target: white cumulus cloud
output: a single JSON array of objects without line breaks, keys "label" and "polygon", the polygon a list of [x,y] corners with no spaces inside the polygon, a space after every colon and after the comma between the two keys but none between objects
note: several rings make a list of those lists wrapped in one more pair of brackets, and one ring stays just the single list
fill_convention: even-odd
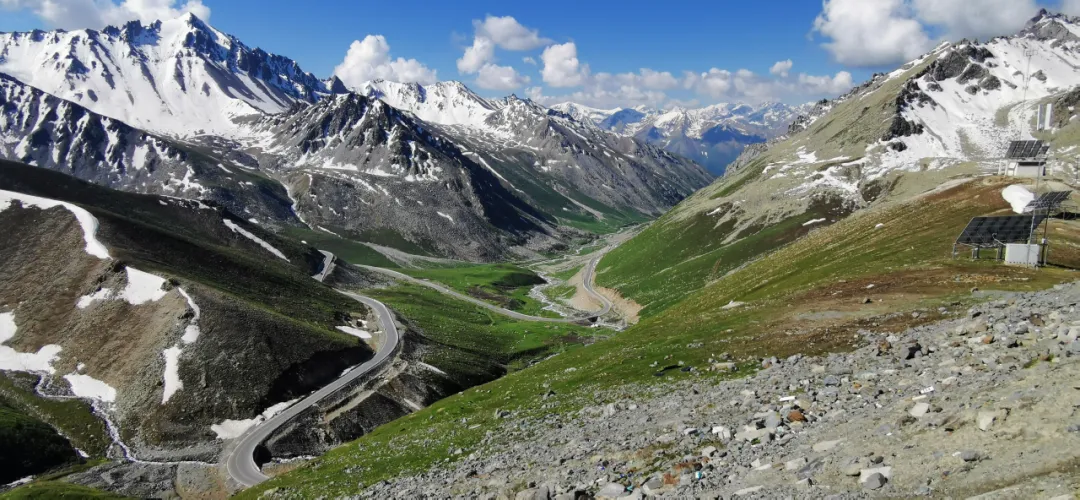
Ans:
[{"label": "white cumulus cloud", "polygon": [[375,79],[383,79],[400,82],[434,83],[437,79],[436,72],[415,59],[391,58],[389,45],[383,35],[368,35],[361,41],[357,40],[352,43],[342,63],[335,67],[334,74],[350,87],[356,87],[367,81]]},{"label": "white cumulus cloud", "polygon": [[785,78],[789,76],[789,73],[793,66],[793,61],[790,59],[776,62],[771,68],[770,71],[771,74]]},{"label": "white cumulus cloud", "polygon": [[[457,70],[463,74],[476,74],[475,84],[483,89],[508,91],[530,84],[530,78],[517,72],[512,66],[496,65],[495,48],[514,51],[531,50],[550,43],[551,40],[541,37],[538,31],[524,26],[511,16],[500,17],[489,15],[483,20],[473,20],[475,32],[472,45],[466,48],[461,58],[457,59]],[[527,64],[535,65],[536,61],[530,57],[526,57],[522,60]]]},{"label": "white cumulus cloud", "polygon": [[523,62],[527,64],[535,66],[536,64],[537,66],[537,62],[533,57],[529,56],[527,56],[523,58]]},{"label": "white cumulus cloud", "polygon": [[852,74],[846,71],[842,71],[833,76],[815,76],[804,74],[798,76],[799,92],[810,95],[835,95],[842,94],[850,90],[854,85]]},{"label": "white cumulus cloud", "polygon": [[487,63],[494,59],[494,53],[495,45],[493,41],[485,37],[477,36],[474,40],[472,45],[466,49],[462,57],[457,60],[457,67],[460,72],[466,74],[474,73],[478,71]]},{"label": "white cumulus cloud", "polygon": [[170,20],[190,12],[204,20],[209,20],[211,10],[199,0],[189,0],[185,2],[174,0],[124,0],[118,3],[113,0],[0,0],[0,7],[7,10],[27,10],[42,19],[44,23],[52,27],[66,29],[92,28],[99,29],[108,25],[120,25],[133,20],[148,23],[158,20]]},{"label": "white cumulus cloud", "polygon": [[[825,0],[823,10],[814,23],[814,31],[826,39],[823,45],[838,62],[854,66],[884,66],[900,64],[918,57],[942,41],[969,38],[986,39],[995,36],[1012,34],[1020,30],[1038,10],[1037,0]],[[1071,7],[1080,12],[1080,0],[1064,0],[1063,9],[1067,11]]]},{"label": "white cumulus cloud", "polygon": [[823,44],[838,62],[854,66],[872,66],[897,64],[916,58],[930,49],[934,44],[919,21],[913,18],[910,6],[903,0],[825,0],[822,13],[814,21],[814,30],[830,40]]},{"label": "white cumulus cloud", "polygon": [[489,63],[481,67],[477,73],[476,84],[480,87],[486,89],[507,91],[517,89],[530,83],[530,77],[519,74],[513,67],[507,66],[501,66]]},{"label": "white cumulus cloud", "polygon": [[[686,72],[683,79],[683,86],[700,95],[714,99],[760,101],[777,100],[796,97],[801,98],[839,95],[850,90],[854,85],[852,74],[843,70],[833,76],[818,76],[802,73],[795,77],[772,78],[763,76],[746,69],[740,69],[734,72],[712,67],[709,71],[700,73]],[[775,64],[770,72],[775,74],[777,69]],[[789,66],[784,72],[790,71]]]},{"label": "white cumulus cloud", "polygon": [[477,37],[482,37],[490,39],[500,48],[515,51],[532,50],[549,44],[553,41],[540,36],[538,30],[528,28],[522,25],[513,16],[506,16],[500,17],[487,15],[484,20],[474,20],[473,24]]},{"label": "white cumulus cloud", "polygon": [[913,0],[914,15],[924,23],[942,27],[946,32],[946,36],[951,39],[968,38],[986,38],[1014,33],[1023,28],[1027,22],[1038,10],[1035,0]]},{"label": "white cumulus cloud", "polygon": [[580,85],[586,80],[589,74],[589,68],[587,64],[582,64],[577,57],[577,50],[575,42],[569,42],[562,44],[550,45],[544,49],[541,55],[543,66],[541,73],[543,81],[553,87],[572,87]]}]

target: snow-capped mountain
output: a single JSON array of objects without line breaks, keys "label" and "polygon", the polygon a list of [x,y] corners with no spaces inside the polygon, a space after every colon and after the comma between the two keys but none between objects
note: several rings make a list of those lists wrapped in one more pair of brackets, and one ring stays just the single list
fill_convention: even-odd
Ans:
[{"label": "snow-capped mountain", "polygon": [[424,85],[374,81],[353,92],[335,77],[323,80],[302,71],[294,61],[256,49],[188,14],[179,19],[107,29],[0,34],[0,72],[6,72],[0,133],[0,156],[62,171],[118,189],[215,200],[237,213],[275,226],[304,224],[353,238],[395,244],[462,259],[491,260],[556,247],[597,221],[617,225],[661,213],[712,179],[699,165],[519,98],[483,99],[458,81]]},{"label": "snow-capped mountain", "polygon": [[717,174],[722,174],[725,168],[748,145],[761,143],[784,134],[792,122],[807,109],[807,105],[794,107],[779,103],[766,103],[755,106],[739,103],[723,103],[692,109],[677,107],[667,110],[659,110],[643,106],[603,110],[572,103],[562,103],[551,107],[584,122],[594,124],[601,128],[657,145],[671,152],[690,158]]},{"label": "snow-capped mountain", "polygon": [[106,186],[136,192],[216,201],[233,211],[258,219],[287,220],[293,217],[286,192],[281,186],[265,183],[268,179],[250,170],[250,165],[224,155],[214,156],[212,151],[202,151],[171,139],[150,134],[120,121],[100,115],[78,104],[55,97],[0,73],[0,157],[59,171]]},{"label": "snow-capped mountain", "polygon": [[[483,99],[459,82],[442,82],[430,85],[404,84],[379,80],[366,83],[360,90],[367,95],[409,112],[429,123],[439,126],[457,141],[466,154],[490,168],[509,184],[508,176],[526,175],[533,183],[538,179],[545,185],[550,176],[564,183],[558,190],[566,194],[570,188],[609,205],[628,207],[647,213],[659,213],[670,203],[692,193],[695,186],[707,181],[708,176],[688,162],[635,140],[601,129],[590,122],[582,121],[557,108],[545,108],[530,100],[512,96],[501,99]],[[612,177],[611,171],[621,172],[619,176]]]},{"label": "snow-capped mountain", "polygon": [[[1050,14],[1043,10],[1019,35],[997,38],[986,43],[964,43],[944,45],[922,59],[918,72],[906,80],[897,98],[897,109],[889,128],[875,148],[881,150],[885,166],[900,166],[926,157],[987,159],[1002,157],[1009,140],[1022,136],[1030,138],[1037,105],[1062,100],[1071,102],[1080,82],[1080,19]],[[1059,102],[1056,110],[1059,126],[1067,125],[1074,116],[1074,108]],[[881,78],[885,81],[898,77],[901,73],[895,72]]]},{"label": "snow-capped mountain", "polygon": [[[947,43],[889,73],[878,74],[840,98],[819,102],[791,125],[790,136],[764,147],[749,148],[727,178],[705,189],[676,209],[716,216],[718,225],[737,220],[737,227],[752,227],[764,220],[776,221],[813,212],[831,220],[890,195],[899,188],[899,197],[958,179],[1000,173],[1006,150],[1012,140],[1037,138],[1051,143],[1050,175],[1073,180],[1080,146],[1080,121],[1075,108],[1080,101],[1080,18],[1041,12],[1019,33],[986,41]],[[1052,117],[1038,124],[1039,108],[1053,105]]]},{"label": "snow-capped mountain", "polygon": [[374,80],[364,84],[357,90],[364,95],[379,99],[396,108],[411,112],[424,121],[444,125],[481,126],[486,118],[497,109],[497,104],[479,96],[461,82],[453,81],[438,82],[430,85],[423,85],[416,83],[401,83],[382,80]]},{"label": "snow-capped mountain", "polygon": [[599,124],[609,117],[623,110],[623,108],[605,109],[594,108],[570,102],[556,104],[551,106],[552,109],[568,115],[584,123]]},{"label": "snow-capped mountain", "polygon": [[309,103],[334,90],[334,81],[325,82],[304,71],[291,59],[250,48],[234,37],[214,29],[191,13],[180,18],[143,25],[136,21],[102,30],[87,30],[15,33],[0,33],[0,71],[41,90],[79,104],[99,114],[121,120],[139,128],[180,137],[203,134],[233,135],[237,120],[254,115],[283,112],[297,102]]}]

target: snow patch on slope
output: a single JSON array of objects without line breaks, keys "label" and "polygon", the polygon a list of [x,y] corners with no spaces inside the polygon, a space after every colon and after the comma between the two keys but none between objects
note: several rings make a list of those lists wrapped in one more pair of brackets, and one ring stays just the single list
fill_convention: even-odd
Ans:
[{"label": "snow patch on slope", "polygon": [[216,433],[218,439],[224,440],[237,438],[244,434],[247,430],[280,413],[299,400],[295,399],[290,401],[279,403],[268,408],[261,414],[251,419],[241,420],[225,420],[218,424],[211,425],[211,430]]},{"label": "snow patch on slope", "polygon": [[18,328],[14,320],[14,313],[0,313],[0,370],[55,373],[51,365],[58,356],[62,348],[52,344],[41,347],[37,353],[19,353],[12,348],[2,344],[13,338]]},{"label": "snow patch on slope", "polygon": [[349,326],[337,326],[336,329],[343,332],[361,339],[371,339],[372,337],[371,333]]},{"label": "snow patch on slope", "polygon": [[139,305],[160,300],[168,293],[162,288],[166,281],[165,279],[155,275],[141,271],[131,267],[126,267],[127,283],[124,289],[120,293],[118,297],[125,300],[132,305]]},{"label": "snow patch on slope", "polygon": [[182,350],[178,345],[163,350],[163,356],[165,361],[164,380],[164,386],[162,404],[167,403],[170,398],[178,391],[183,388],[183,383],[179,375],[179,360]]},{"label": "snow patch on slope", "polygon": [[114,402],[117,395],[117,390],[104,382],[96,379],[90,376],[76,373],[64,375],[64,379],[68,382],[72,392],[76,397],[88,399],[93,399],[109,403]]},{"label": "snow patch on slope", "polygon": [[190,344],[195,342],[201,333],[198,324],[198,322],[201,316],[201,310],[188,293],[178,286],[177,290],[185,299],[193,311],[194,315],[189,325],[186,327],[185,332],[181,339],[184,344]]},{"label": "snow patch on slope", "polygon": [[80,309],[85,309],[94,303],[94,302],[107,300],[111,298],[113,291],[109,288],[103,288],[92,294],[86,295],[79,298],[75,306]]},{"label": "snow patch on slope", "polygon": [[224,219],[222,222],[234,232],[242,235],[259,245],[276,256],[288,262],[289,260],[283,253],[268,243],[238,225],[229,219]]},{"label": "snow patch on slope", "polygon": [[19,201],[23,208],[36,207],[44,210],[58,206],[62,206],[73,214],[78,221],[82,229],[86,245],[85,249],[88,254],[105,260],[110,258],[107,247],[95,238],[99,224],[96,218],[84,209],[70,203],[4,190],[0,190],[0,212],[11,206],[13,201]]}]

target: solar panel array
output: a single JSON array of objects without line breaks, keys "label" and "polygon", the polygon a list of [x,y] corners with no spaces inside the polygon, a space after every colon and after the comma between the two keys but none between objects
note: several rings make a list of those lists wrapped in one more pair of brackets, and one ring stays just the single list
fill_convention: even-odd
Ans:
[{"label": "solar panel array", "polygon": [[1036,210],[1050,210],[1058,208],[1071,194],[1071,191],[1062,191],[1060,192],[1050,192],[1042,194],[1036,199],[1031,202],[1025,207],[1024,212],[1030,212]]},{"label": "solar panel array", "polygon": [[1042,215],[1018,215],[1016,216],[990,217],[977,217],[972,220],[956,241],[957,244],[980,247],[994,247],[1009,243],[1027,243],[1033,229],[1038,227],[1046,217]]},{"label": "solar panel array", "polygon": [[1045,157],[1049,153],[1050,146],[1043,141],[1037,140],[1030,141],[1012,141],[1006,155],[1006,159],[1028,159]]}]

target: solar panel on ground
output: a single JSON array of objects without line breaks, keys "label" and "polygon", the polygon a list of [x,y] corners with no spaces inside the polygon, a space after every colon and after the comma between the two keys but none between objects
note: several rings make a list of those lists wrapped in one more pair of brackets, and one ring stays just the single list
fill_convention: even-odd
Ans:
[{"label": "solar panel on ground", "polygon": [[1006,159],[1027,159],[1044,157],[1049,152],[1050,146],[1043,141],[1036,140],[1030,141],[1012,141],[1006,155]]},{"label": "solar panel on ground", "polygon": [[1030,212],[1036,210],[1048,210],[1057,208],[1071,195],[1071,191],[1062,191],[1060,192],[1049,192],[1041,195],[1026,206],[1023,212]]},{"label": "solar panel on ground", "polygon": [[1037,228],[1046,217],[1042,215],[1018,215],[1016,216],[992,217],[977,217],[973,219],[958,238],[956,244],[981,247],[995,247],[1007,243],[1023,243],[1028,241],[1033,228]]}]

